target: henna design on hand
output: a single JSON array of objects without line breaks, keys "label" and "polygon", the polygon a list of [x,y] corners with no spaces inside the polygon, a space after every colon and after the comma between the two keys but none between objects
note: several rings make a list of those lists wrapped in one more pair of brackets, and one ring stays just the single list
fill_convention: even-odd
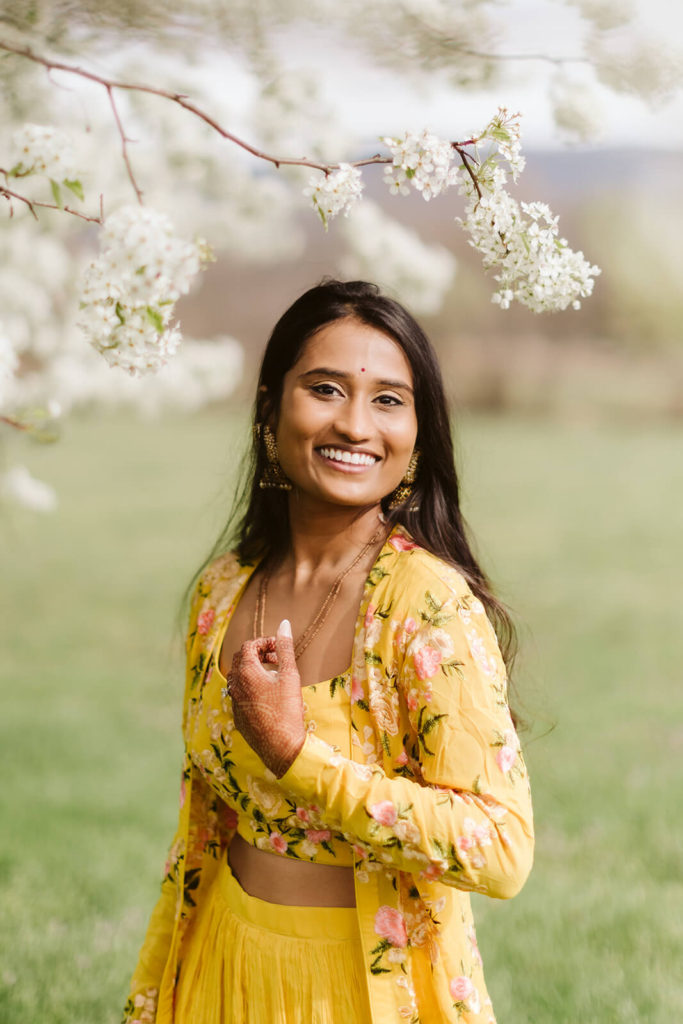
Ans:
[{"label": "henna design on hand", "polygon": [[[280,626],[276,637],[259,638],[245,642],[234,656],[227,688],[232,701],[235,725],[252,748],[278,779],[286,773],[300,751],[306,736],[300,678],[295,658],[289,621],[285,620]],[[274,663],[278,666],[276,671],[266,666]]]}]

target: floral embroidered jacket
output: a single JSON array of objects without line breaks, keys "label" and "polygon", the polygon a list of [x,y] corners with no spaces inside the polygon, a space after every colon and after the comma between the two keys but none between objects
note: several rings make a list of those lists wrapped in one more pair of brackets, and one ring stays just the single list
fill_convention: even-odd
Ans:
[{"label": "floral embroidered jacket", "polygon": [[[367,579],[356,625],[351,682],[351,759],[345,758],[312,732],[288,772],[277,782],[290,809],[292,829],[305,822],[343,834],[354,852],[357,909],[364,951],[373,1024],[493,1023],[470,908],[470,890],[505,899],[518,893],[530,870],[534,846],[528,778],[506,701],[506,676],[495,635],[481,604],[458,571],[418,546],[398,527],[390,535]],[[221,708],[205,707],[202,697],[208,667],[229,617],[254,567],[229,554],[213,562],[200,577],[193,598],[188,636],[183,725],[186,746],[178,830],[171,847],[159,901],[153,913],[125,1009],[124,1022],[173,1023],[174,994],[187,926],[234,834],[236,811],[245,810],[244,798],[230,786],[231,711],[226,697]],[[190,741],[201,721],[210,727],[211,747],[199,755]]]}]

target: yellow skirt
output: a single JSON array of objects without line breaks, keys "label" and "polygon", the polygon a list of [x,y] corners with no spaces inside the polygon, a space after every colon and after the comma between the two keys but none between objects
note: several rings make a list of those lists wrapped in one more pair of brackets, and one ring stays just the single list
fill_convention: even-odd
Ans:
[{"label": "yellow skirt", "polygon": [[304,907],[273,904],[248,895],[233,876],[226,858],[188,933],[176,992],[175,1013],[176,1024],[367,1024],[371,1020],[356,909],[352,908]]}]

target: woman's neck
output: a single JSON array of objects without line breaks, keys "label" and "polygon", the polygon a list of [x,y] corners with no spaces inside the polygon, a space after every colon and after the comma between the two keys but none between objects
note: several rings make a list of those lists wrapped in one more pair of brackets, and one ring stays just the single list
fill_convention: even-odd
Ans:
[{"label": "woman's neck", "polygon": [[363,546],[376,540],[368,554],[368,562],[373,559],[386,534],[379,504],[364,510],[335,506],[311,508],[292,497],[290,505],[291,548],[283,563],[283,570],[292,572],[297,583],[304,583],[315,575],[334,575],[344,568]]}]

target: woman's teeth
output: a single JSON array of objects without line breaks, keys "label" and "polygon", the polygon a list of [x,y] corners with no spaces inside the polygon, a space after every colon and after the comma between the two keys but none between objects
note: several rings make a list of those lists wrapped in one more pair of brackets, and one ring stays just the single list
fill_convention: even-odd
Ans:
[{"label": "woman's teeth", "polygon": [[377,460],[376,457],[368,454],[356,452],[351,452],[344,450],[332,448],[321,448],[320,451],[323,457],[337,461],[350,464],[368,466],[374,465]]}]

